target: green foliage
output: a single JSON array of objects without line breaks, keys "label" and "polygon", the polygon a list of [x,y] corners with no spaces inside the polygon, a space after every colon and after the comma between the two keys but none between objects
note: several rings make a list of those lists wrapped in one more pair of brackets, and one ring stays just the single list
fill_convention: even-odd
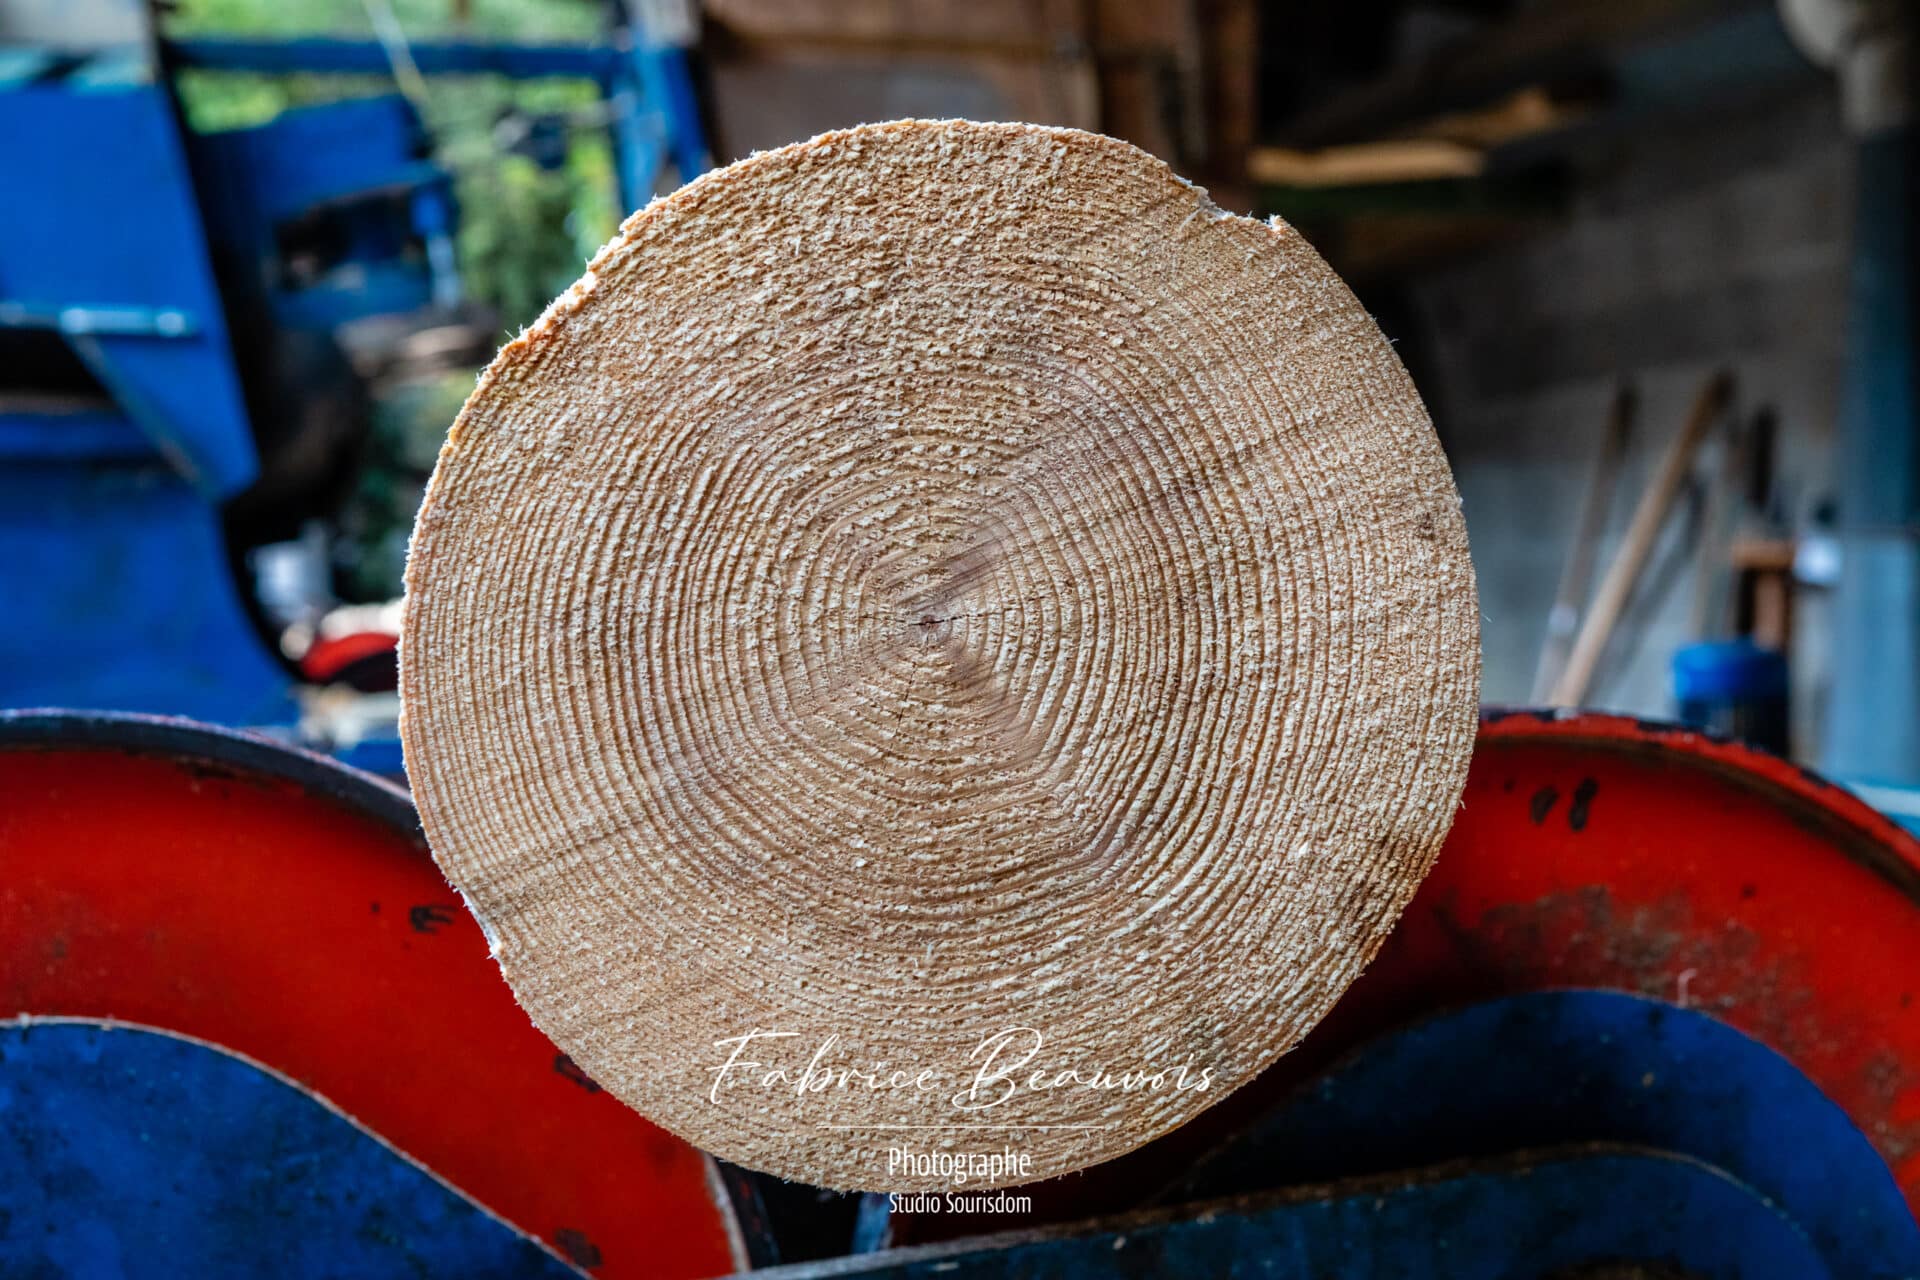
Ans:
[{"label": "green foliage", "polygon": [[580,275],[585,261],[613,234],[619,218],[610,144],[598,128],[573,131],[564,168],[546,172],[527,157],[502,153],[499,124],[513,110],[525,118],[549,113],[593,119],[601,102],[592,86],[558,81],[510,82],[488,78],[435,78],[431,122],[441,143],[439,159],[457,174],[456,189],[462,212],[458,246],[464,276],[473,294],[498,308],[509,333],[524,326]]},{"label": "green foliage", "polygon": [[375,404],[363,458],[351,491],[336,518],[336,587],[344,598],[355,601],[382,601],[399,595],[408,539],[424,485],[447,429],[475,384],[472,372],[455,372],[431,379],[410,381],[387,389]]},{"label": "green foliage", "polygon": [[[417,37],[465,36],[494,39],[567,41],[592,39],[599,32],[604,6],[596,0],[465,0],[392,0],[392,10],[409,35]],[[366,36],[371,30],[363,0],[177,0],[167,24],[171,34],[347,35]]]}]

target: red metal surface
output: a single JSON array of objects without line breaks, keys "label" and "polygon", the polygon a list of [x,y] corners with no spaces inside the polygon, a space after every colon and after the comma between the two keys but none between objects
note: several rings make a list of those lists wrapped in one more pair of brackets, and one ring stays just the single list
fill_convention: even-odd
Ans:
[{"label": "red metal surface", "polygon": [[316,683],[328,683],[356,664],[378,656],[392,654],[397,650],[398,636],[383,632],[355,632],[340,637],[316,639],[299,660],[300,673],[307,679]]},{"label": "red metal surface", "polygon": [[1035,1187],[1032,1218],[896,1218],[894,1237],[904,1243],[1117,1211],[1147,1200],[1209,1149],[1358,1044],[1432,1013],[1496,996],[1557,987],[1623,989],[1706,1011],[1779,1050],[1852,1117],[1886,1160],[1911,1206],[1920,1206],[1920,843],[1850,793],[1770,754],[1675,727],[1589,713],[1486,713],[1459,814],[1436,867],[1369,968],[1307,1040],[1251,1084],[1185,1127],[1110,1165]]},{"label": "red metal surface", "polygon": [[1548,986],[1630,990],[1710,1013],[1780,1051],[1852,1117],[1886,1159],[1911,1206],[1920,1205],[1920,843],[1850,793],[1776,756],[1686,730],[1610,716],[1519,713],[1485,717],[1458,820],[1441,858],[1377,960],[1309,1043],[1303,1067],[1356,1040],[1439,1007]]},{"label": "red metal surface", "polygon": [[[239,769],[101,749],[40,749],[0,755],[0,1008],[149,1022],[221,1042],[296,1076],[511,1220],[614,1275],[702,1275],[728,1269],[726,1218],[709,1193],[703,1158],[580,1080],[514,1004],[475,927],[414,839],[307,786]],[[1034,1190],[1041,1220],[1135,1205],[1253,1112],[1361,1041],[1434,1011],[1502,994],[1567,985],[1630,990],[1705,1010],[1775,1047],[1851,1114],[1887,1160],[1911,1204],[1920,1207],[1920,844],[1848,793],[1769,755],[1678,729],[1607,716],[1489,715],[1456,824],[1440,861],[1374,964],[1309,1040],[1249,1087],[1186,1128],[1123,1160]],[[904,1221],[900,1237],[927,1240],[981,1225],[960,1216]]]},{"label": "red metal surface", "polygon": [[[228,1046],[295,1077],[507,1219],[602,1277],[706,1276],[731,1271],[727,1210],[715,1201],[705,1157],[596,1089],[536,1030],[511,997],[477,927],[417,841],[392,824],[391,813],[407,811],[396,792],[387,822],[316,792],[316,787],[237,762],[229,735],[216,762],[139,750],[27,745],[0,754],[0,1005],[8,1013],[110,1017],[180,1031]],[[295,756],[325,786],[331,764]],[[253,751],[289,755],[263,742]]]}]

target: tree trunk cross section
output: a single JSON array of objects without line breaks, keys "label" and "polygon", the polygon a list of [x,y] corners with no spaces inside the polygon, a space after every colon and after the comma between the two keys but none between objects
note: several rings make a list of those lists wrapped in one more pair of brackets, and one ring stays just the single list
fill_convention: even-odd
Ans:
[{"label": "tree trunk cross section", "polygon": [[733,1162],[833,1188],[953,1189],[959,1158],[969,1192],[1062,1173],[1119,1155],[1187,1121],[1296,1044],[1369,960],[1438,852],[1460,795],[1475,729],[1479,668],[1476,594],[1456,489],[1420,399],[1374,322],[1292,228],[1230,216],[1147,154],[1105,137],[1025,125],[899,122],[826,135],[716,171],[640,211],[538,323],[500,353],[454,425],[418,520],[409,567],[402,686],[408,771],[435,856],[482,923],[519,1001],[590,1079],[671,1131]]}]

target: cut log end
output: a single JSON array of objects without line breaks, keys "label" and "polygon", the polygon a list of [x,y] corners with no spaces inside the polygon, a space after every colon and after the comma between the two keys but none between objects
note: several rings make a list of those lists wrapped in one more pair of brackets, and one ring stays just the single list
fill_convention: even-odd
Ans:
[{"label": "cut log end", "polygon": [[402,690],[408,770],[436,858],[485,921],[507,978],[537,1023],[600,1085],[670,1130],[733,1162],[833,1188],[951,1188],[951,1168],[889,1163],[888,1149],[1026,1156],[967,1179],[970,1190],[1057,1174],[1115,1156],[1179,1125],[1257,1073],[1313,1026],[1374,951],[1438,851],[1458,799],[1472,740],[1479,673],[1475,592],[1456,492],[1420,401],[1377,328],[1319,258],[1287,227],[1228,216],[1146,154],[1107,138],[1035,126],[905,122],[828,135],[714,172],[638,214],[540,323],[499,355],[457,422],[422,509],[409,565]]}]

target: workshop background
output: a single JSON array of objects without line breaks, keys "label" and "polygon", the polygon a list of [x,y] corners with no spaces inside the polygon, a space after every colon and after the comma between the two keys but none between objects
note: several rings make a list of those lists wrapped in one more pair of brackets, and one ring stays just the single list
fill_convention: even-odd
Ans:
[{"label": "workshop background", "polygon": [[[329,685],[380,686],[412,510],[447,421],[493,350],[570,282],[627,211],[699,169],[838,126],[900,116],[1023,119],[1106,131],[1148,148],[1235,211],[1283,215],[1307,233],[1377,315],[1420,384],[1459,479],[1481,583],[1489,703],[1565,702],[1719,725],[1870,786],[1920,783],[1920,612],[1911,349],[1910,170],[1903,6],[1851,3],[1359,3],[796,3],[635,4],[629,12],[591,1],[181,0],[150,12],[135,0],[10,0],[0,11],[15,158],[7,205],[4,441],[14,622],[0,662],[0,701],[196,713],[227,722],[282,723],[297,696],[307,736],[394,766],[381,703],[316,692]],[[1678,480],[1629,540],[1633,518],[1708,378],[1731,374],[1731,400],[1677,460]],[[126,132],[92,142],[106,88],[145,86],[169,154],[154,156]],[[147,448],[177,464],[179,492],[130,507],[97,465]],[[1595,595],[1604,599],[1572,685],[1557,679]],[[134,198],[160,202],[135,244],[120,212]]]},{"label": "workshop background", "polygon": [[[940,1244],[963,1224],[902,1225],[879,1205],[721,1172],[616,1106],[524,1024],[458,903],[421,857],[404,791],[262,741],[116,715],[148,712],[248,730],[402,784],[394,690],[399,587],[411,517],[447,426],[490,356],[570,283],[627,212],[712,166],[840,126],[904,116],[1031,120],[1112,133],[1154,152],[1232,211],[1286,217],[1329,259],[1378,319],[1422,390],[1460,486],[1481,591],[1487,704],[1619,713],[1488,717],[1461,825],[1415,911],[1320,1048],[1285,1060],[1325,1105],[1227,1113],[1160,1163],[1153,1197],[1090,1175],[1031,1222],[1134,1211],[1163,1264],[1283,1246],[1337,1274],[1512,1275],[1493,1243],[1607,1197],[1617,1236],[1546,1233],[1531,1258],[1661,1257],[1701,1275],[1918,1275],[1910,1207],[1920,1196],[1920,1032],[1911,1009],[1920,823],[1920,406],[1915,400],[1914,7],[1889,0],[389,0],[0,0],[0,708],[64,708],[0,720],[1,994],[73,1034],[0,1023],[15,1122],[0,1150],[0,1259],[63,1274],[141,1273],[109,1224],[154,1171],[82,1151],[57,1114],[198,1151],[176,1194],[216,1198],[261,1132],[334,1146],[340,1189],[296,1214],[271,1196],[281,1274],[383,1274],[398,1247],[437,1275],[511,1259],[527,1273],[689,1274],[920,1242],[935,1253],[885,1265],[1013,1274],[1008,1253]],[[1167,1206],[1571,1140],[1676,1151],[1731,1178],[1708,1185],[1615,1148],[1511,1180],[1489,1170],[1378,1199],[1399,1240],[1458,1239],[1451,1270],[1379,1247],[1377,1274],[1328,1241],[1363,1229],[1350,1196],[1242,1201],[1232,1248]],[[142,1201],[138,1230],[246,1271],[260,1219],[186,1227],[176,1201]],[[1538,1088],[1538,1108],[1469,1140],[1407,1099],[1435,1078],[1494,1109]],[[1023,1245],[1021,1266],[1133,1265],[1119,1229]],[[150,1023],[236,1051],[199,1075],[183,1038],[102,1054],[98,1018]],[[267,1080],[314,1090],[447,1180],[362,1147],[366,1132],[279,1098]],[[1274,1135],[1372,1156],[1249,1175]],[[489,1037],[540,1060],[538,1080],[471,1065],[461,1045]],[[287,894],[332,951],[289,947],[258,903]],[[55,1136],[87,1177],[56,1186],[33,1171]],[[110,850],[80,887],[60,879],[75,844]],[[1696,1226],[1676,1245],[1647,1225],[1680,1203]],[[1498,1035],[1511,1070],[1447,1056]],[[254,1092],[245,1124],[187,1124],[212,1099],[228,1113]],[[1571,1054],[1593,1064],[1578,1092],[1546,1089]],[[63,962],[81,937],[112,940],[84,974]],[[285,1022],[287,991],[306,992],[318,1030]],[[489,1149],[469,1137],[480,1116],[505,1116]],[[86,1084],[111,1066],[149,1092]],[[1415,1024],[1371,1059],[1341,1054]],[[310,992],[351,990],[352,1012]]]}]

